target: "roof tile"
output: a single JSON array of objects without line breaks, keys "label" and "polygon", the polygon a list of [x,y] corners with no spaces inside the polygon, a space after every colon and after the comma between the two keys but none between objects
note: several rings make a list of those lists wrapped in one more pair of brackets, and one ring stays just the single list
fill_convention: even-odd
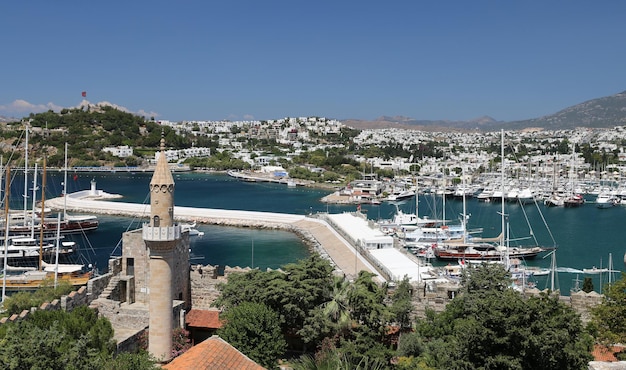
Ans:
[{"label": "roof tile", "polygon": [[203,310],[191,309],[187,314],[185,319],[188,326],[199,328],[218,329],[222,327],[222,323],[219,319],[219,315],[220,311],[216,310]]},{"label": "roof tile", "polygon": [[595,361],[614,362],[618,361],[614,354],[623,351],[626,347],[622,346],[615,346],[609,347],[601,345],[596,344],[593,349],[592,354]]},{"label": "roof tile", "polygon": [[162,367],[163,369],[172,370],[187,370],[189,369],[202,370],[264,370],[265,368],[259,365],[218,336],[215,335],[200,343]]}]

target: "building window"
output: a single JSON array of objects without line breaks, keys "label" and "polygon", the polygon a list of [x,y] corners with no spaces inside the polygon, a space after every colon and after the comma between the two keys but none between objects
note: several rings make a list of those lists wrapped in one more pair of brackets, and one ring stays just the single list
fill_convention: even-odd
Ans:
[{"label": "building window", "polygon": [[158,215],[155,215],[153,218],[153,226],[156,227],[160,227],[160,219]]},{"label": "building window", "polygon": [[126,258],[126,275],[134,275],[134,258]]}]

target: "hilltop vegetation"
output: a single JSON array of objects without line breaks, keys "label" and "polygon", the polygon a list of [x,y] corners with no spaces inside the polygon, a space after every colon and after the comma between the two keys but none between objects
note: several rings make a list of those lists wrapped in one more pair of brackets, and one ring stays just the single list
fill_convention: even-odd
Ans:
[{"label": "hilltop vegetation", "polygon": [[[82,109],[65,109],[58,113],[51,111],[29,115],[31,131],[29,138],[30,155],[41,158],[46,155],[49,167],[62,167],[64,162],[64,144],[68,143],[68,157],[71,161],[70,166],[99,166],[104,164],[113,165],[135,166],[141,163],[142,159],[136,156],[120,159],[102,151],[103,147],[126,145],[134,147],[136,155],[151,155],[159,147],[162,131],[169,147],[188,148],[193,145],[210,146],[211,142],[208,138],[192,138],[176,134],[171,128],[158,125],[154,120],[147,120],[142,117],[120,111],[112,107],[104,106],[96,110]],[[23,155],[24,122],[8,122],[1,134],[4,146],[0,152],[5,158],[10,158],[16,163],[20,163]],[[22,146],[19,152],[14,152],[15,146]]]}]

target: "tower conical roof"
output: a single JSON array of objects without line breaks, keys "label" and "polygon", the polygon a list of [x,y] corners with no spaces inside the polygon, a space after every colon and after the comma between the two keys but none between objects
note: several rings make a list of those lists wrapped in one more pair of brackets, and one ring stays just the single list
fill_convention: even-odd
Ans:
[{"label": "tower conical roof", "polygon": [[164,138],[161,138],[161,142],[160,155],[159,155],[154,173],[150,183],[150,185],[174,185],[174,180],[169,167],[164,148],[165,148],[165,142]]}]

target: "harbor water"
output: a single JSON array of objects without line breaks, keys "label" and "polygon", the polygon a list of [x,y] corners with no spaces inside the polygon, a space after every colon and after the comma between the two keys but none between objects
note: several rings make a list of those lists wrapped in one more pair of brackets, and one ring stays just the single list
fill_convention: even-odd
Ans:
[{"label": "harbor water", "polygon": [[[556,247],[556,263],[559,271],[557,283],[563,295],[568,295],[578,279],[582,287],[583,277],[592,277],[596,292],[609,280],[609,274],[584,274],[581,269],[607,267],[611,254],[614,270],[624,271],[624,255],[626,248],[626,206],[618,206],[602,210],[589,203],[577,208],[545,207],[541,204],[530,204],[523,206],[513,203],[505,203],[504,211],[510,243],[530,245],[536,242],[545,247]],[[320,199],[332,191],[305,187],[289,187],[283,184],[245,182],[220,174],[182,172],[175,174],[175,202],[178,206],[287,213],[300,215],[323,212],[336,213],[356,210],[356,205],[324,204]],[[191,238],[192,263],[264,268],[276,268],[306,257],[309,253],[304,243],[293,233],[277,230],[265,230],[207,225],[197,225],[205,235]],[[148,217],[135,219],[99,215],[100,226],[97,231],[71,237],[81,244],[85,261],[94,263],[102,271],[106,270],[109,257],[121,254],[121,234],[125,231],[139,228]],[[89,189],[91,180],[95,181],[99,190],[124,196],[118,201],[149,204],[148,184],[152,173],[135,172],[122,172],[90,173],[80,172],[68,174],[68,193]],[[478,202],[474,197],[465,201],[465,213],[468,217],[468,229],[481,229],[484,237],[498,236],[502,228],[501,204]],[[423,194],[419,196],[418,215],[444,219],[458,223],[463,213],[463,202],[459,200],[443,200],[439,197]],[[413,198],[400,203],[384,202],[380,205],[362,205],[361,210],[371,220],[392,218],[397,209],[407,212],[416,212],[416,202]],[[46,178],[46,198],[59,196],[63,190],[63,173],[48,172]],[[14,179],[11,188],[12,208],[19,208],[23,199],[23,181],[18,174]],[[526,262],[533,266],[550,267],[551,257],[546,253]],[[550,288],[548,277],[537,277],[536,285],[539,289]],[[443,265],[436,261],[432,261],[434,265]],[[614,274],[611,278],[619,278],[619,274]]]}]

